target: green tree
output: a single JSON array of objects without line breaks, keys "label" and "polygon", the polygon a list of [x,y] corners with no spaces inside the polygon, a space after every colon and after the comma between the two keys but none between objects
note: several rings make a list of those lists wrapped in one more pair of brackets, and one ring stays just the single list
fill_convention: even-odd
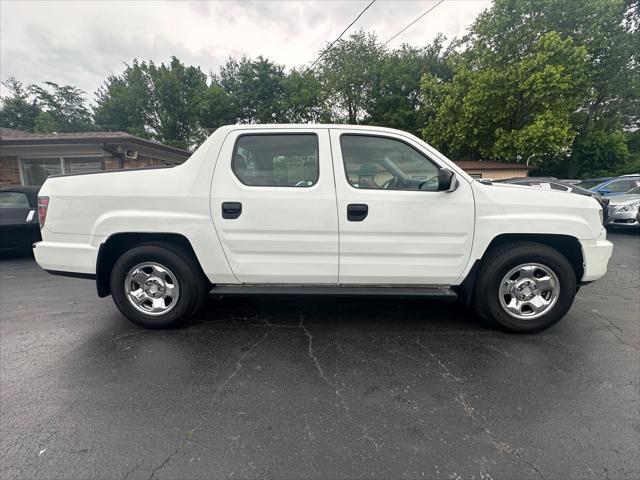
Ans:
[{"label": "green tree", "polygon": [[572,159],[576,167],[576,177],[589,176],[605,176],[618,170],[618,173],[631,173],[627,171],[620,171],[620,167],[624,167],[629,155],[629,150],[626,142],[627,138],[623,132],[605,132],[601,130],[599,131],[593,131],[580,142],[574,144],[572,155]]},{"label": "green tree", "polygon": [[134,60],[131,65],[125,65],[125,70],[121,75],[110,75],[96,93],[96,105],[94,109],[94,116],[96,124],[102,129],[113,131],[123,131],[146,138],[151,138],[154,134],[151,130],[152,104],[151,99],[151,84],[147,69],[147,65]]},{"label": "green tree", "polygon": [[207,77],[198,67],[186,66],[174,56],[169,63],[157,66],[152,62],[147,63],[147,69],[150,82],[152,112],[148,116],[154,136],[159,141],[178,147],[187,149],[196,146],[206,137],[198,122],[200,112],[199,105],[207,90]]},{"label": "green tree", "polygon": [[198,105],[198,123],[206,132],[210,132],[222,126],[235,123],[237,113],[231,96],[214,80],[206,90]]},{"label": "green tree", "polygon": [[11,128],[29,132],[33,132],[36,124],[36,119],[40,113],[40,109],[34,99],[30,98],[29,93],[23,86],[21,82],[10,76],[3,84],[11,94],[1,98],[0,101],[0,126],[7,128]]},{"label": "green tree", "polygon": [[422,109],[422,99],[420,93],[420,81],[423,75],[430,74],[437,79],[450,79],[452,74],[450,64],[445,60],[449,53],[444,47],[444,37],[438,36],[433,43],[423,48],[417,48],[406,45],[402,45],[400,49],[389,52],[384,52],[379,61],[378,80],[376,87],[371,89],[367,123],[401,129],[418,135],[425,122]]},{"label": "green tree", "polygon": [[282,81],[283,92],[282,107],[282,119],[288,123],[302,123],[325,122],[330,121],[330,117],[329,110],[327,106],[327,99],[320,80],[313,71],[301,71],[294,69],[285,76]]},{"label": "green tree", "polygon": [[33,131],[36,133],[51,133],[63,131],[56,119],[54,115],[49,112],[45,111],[41,111],[36,118],[34,127]]},{"label": "green tree", "polygon": [[[594,142],[600,140],[604,142],[597,150],[603,151],[611,147],[609,158],[611,162],[623,161],[609,135],[627,128],[637,128],[640,120],[640,48],[640,10],[637,0],[494,0],[493,6],[478,17],[465,40],[466,56],[482,58],[497,67],[518,61],[541,36],[549,32],[557,32],[561,38],[572,38],[574,45],[585,47],[588,62],[586,93],[582,102],[571,114],[571,130],[575,132],[574,139],[562,161],[557,158],[547,163],[555,169],[549,173],[573,176],[581,172],[589,172],[588,167],[583,165],[585,158],[578,153],[594,148]],[[611,163],[609,168],[616,170],[616,163]]]},{"label": "green tree", "polygon": [[575,46],[571,39],[563,39],[554,31],[545,34],[512,59],[496,62],[494,53],[481,50],[457,59],[452,80],[448,83],[428,74],[423,77],[422,90],[427,123],[423,131],[424,137],[455,157],[483,158],[539,164],[545,160],[566,154],[575,135],[570,122],[571,115],[582,103],[586,94],[586,52],[584,48]]},{"label": "green tree", "polygon": [[202,102],[207,99],[207,76],[197,67],[184,65],[177,57],[172,57],[169,63],[157,65],[152,62],[140,62],[136,60],[119,75],[111,75],[98,91],[94,113],[96,121],[103,129],[125,131],[185,149],[197,146],[207,134],[199,122],[203,118]]},{"label": "green tree", "polygon": [[220,72],[220,83],[232,98],[240,122],[247,123],[275,123],[284,121],[283,108],[283,100],[284,90],[283,81],[285,77],[284,66],[275,64],[260,55],[255,61],[243,56],[239,61],[230,57]]},{"label": "green tree", "polygon": [[91,112],[87,106],[83,91],[73,86],[61,86],[54,82],[46,81],[43,86],[31,85],[27,88],[34,98],[34,102],[42,111],[47,113],[46,118],[39,121],[36,126],[39,131],[76,132],[89,131],[95,129]]},{"label": "green tree", "polygon": [[380,66],[384,53],[384,48],[378,45],[375,35],[359,31],[347,38],[339,40],[331,49],[325,48],[318,67],[318,72],[324,88],[333,107],[332,116],[339,121],[346,121],[352,124],[363,123],[367,121],[373,104],[373,94],[379,82]]}]

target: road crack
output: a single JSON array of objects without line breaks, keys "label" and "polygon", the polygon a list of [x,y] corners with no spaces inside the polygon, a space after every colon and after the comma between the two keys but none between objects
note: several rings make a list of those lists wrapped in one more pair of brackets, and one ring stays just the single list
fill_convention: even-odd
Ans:
[{"label": "road crack", "polygon": [[362,433],[362,438],[366,440],[372,444],[376,451],[380,451],[380,445],[376,440],[368,431],[367,427],[361,424],[356,421],[347,402],[337,384],[329,379],[324,370],[318,358],[315,354],[313,346],[313,337],[311,333],[304,324],[304,316],[299,312],[299,322],[297,325],[277,324],[271,323],[266,320],[263,322],[251,325],[256,326],[274,328],[288,328],[299,329],[304,333],[307,338],[307,354],[313,363],[321,380],[330,386],[346,416],[350,423],[359,429]]},{"label": "road crack", "polygon": [[[207,408],[202,414],[199,422],[190,430],[189,430],[173,452],[158,466],[153,469],[149,477],[149,480],[156,478],[156,474],[164,468],[182,449],[189,441],[195,432],[202,427],[208,417],[214,402],[217,397],[222,391],[240,372],[244,366],[244,361],[267,337],[270,332],[266,332],[260,339],[253,343],[242,353],[236,362],[236,367],[216,389],[212,398]],[[241,352],[245,347],[240,347]]]},{"label": "road crack", "polygon": [[486,426],[484,421],[467,400],[464,394],[454,387],[456,384],[462,382],[462,379],[454,375],[446,365],[425,345],[420,340],[420,336],[418,336],[415,343],[428,354],[437,364],[440,367],[442,376],[455,394],[455,400],[462,409],[475,427],[483,431],[488,438],[491,444],[498,452],[508,454],[513,456],[526,465],[542,480],[545,478],[537,466],[523,455],[515,448],[509,444],[498,439],[492,431]]}]

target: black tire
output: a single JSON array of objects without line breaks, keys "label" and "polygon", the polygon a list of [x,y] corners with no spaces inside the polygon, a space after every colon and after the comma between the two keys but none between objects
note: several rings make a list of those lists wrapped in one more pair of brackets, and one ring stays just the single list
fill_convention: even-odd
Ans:
[{"label": "black tire", "polygon": [[[480,316],[489,324],[495,328],[505,331],[520,333],[535,333],[550,327],[562,319],[571,307],[576,293],[576,274],[566,257],[556,250],[544,244],[523,241],[505,244],[495,248],[486,254],[480,267],[475,287],[473,305]],[[557,276],[560,287],[558,297],[554,305],[540,317],[528,319],[520,319],[509,314],[501,305],[499,291],[502,280],[510,270],[520,265],[529,263],[534,263],[542,265],[553,272]]]},{"label": "black tire", "polygon": [[[163,242],[154,242],[135,247],[122,254],[115,263],[111,272],[110,281],[110,286],[113,299],[117,307],[124,316],[134,323],[142,327],[150,329],[161,329],[178,327],[188,320],[204,303],[208,294],[207,287],[208,283],[204,277],[199,266],[189,253],[184,252],[181,248],[172,244]],[[157,316],[153,316],[140,311],[133,306],[128,299],[125,290],[125,279],[129,271],[135,266],[145,262],[155,262],[169,269],[176,278],[180,291],[177,301],[167,313]]]}]

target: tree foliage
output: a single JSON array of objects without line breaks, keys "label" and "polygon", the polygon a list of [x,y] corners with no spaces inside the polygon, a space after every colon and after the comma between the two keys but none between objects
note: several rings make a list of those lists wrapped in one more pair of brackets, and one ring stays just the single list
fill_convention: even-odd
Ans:
[{"label": "tree foliage", "polygon": [[[639,61],[638,4],[630,0],[494,0],[493,6],[478,17],[462,44],[467,48],[454,59],[455,74],[451,82],[443,83],[427,76],[422,80],[428,120],[422,133],[452,156],[533,162],[543,172],[569,176],[586,175],[618,168],[627,159],[614,134],[626,129],[638,127],[640,108],[638,92],[639,82]],[[597,158],[584,153],[595,149],[599,152]]]},{"label": "tree foliage", "polygon": [[119,73],[109,76],[97,92],[90,109],[81,90],[51,82],[26,86],[11,77],[3,84],[9,94],[0,100],[0,125],[30,131],[120,130],[183,148],[194,148],[213,130],[228,123],[306,123],[327,122],[380,125],[404,130],[420,135],[454,159],[481,159],[528,163],[537,167],[539,173],[573,176],[581,176],[637,170],[640,163],[637,132],[640,125],[640,12],[639,0],[494,0],[490,8],[478,16],[465,37],[448,42],[440,35],[427,45],[387,48],[371,33],[358,31],[322,49],[316,64],[288,69],[264,57],[229,58],[219,71],[206,74],[198,67],[186,65],[174,56],[165,64],[134,60]]},{"label": "tree foliage", "polygon": [[2,83],[11,94],[0,100],[0,126],[26,131],[33,131],[35,126],[36,120],[40,110],[34,99],[30,97],[28,92],[19,81],[12,77]]},{"label": "tree foliage", "polygon": [[481,158],[509,161],[523,161],[532,165],[567,152],[576,133],[571,130],[570,117],[586,96],[586,53],[584,47],[576,47],[570,39],[563,39],[555,32],[548,32],[507,63],[494,61],[493,54],[485,52],[462,56],[457,60],[452,81],[444,82],[427,73],[423,78],[424,107],[427,119],[423,134],[437,146],[458,157]]},{"label": "tree foliage", "polygon": [[2,98],[0,110],[0,125],[9,128],[42,133],[84,131],[92,129],[93,123],[91,112],[87,106],[84,92],[72,86],[63,86],[48,81],[40,85],[30,85],[26,88],[14,78],[10,78],[2,84],[10,91],[12,95]]}]

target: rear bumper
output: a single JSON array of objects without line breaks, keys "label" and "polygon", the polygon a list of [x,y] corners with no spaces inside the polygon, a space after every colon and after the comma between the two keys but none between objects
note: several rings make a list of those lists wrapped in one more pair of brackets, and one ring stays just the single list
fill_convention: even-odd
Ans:
[{"label": "rear bumper", "polygon": [[33,252],[37,263],[45,270],[55,272],[59,274],[74,274],[82,276],[86,276],[95,275],[97,262],[98,248],[94,247],[89,244],[82,243],[63,243],[43,241],[33,244]]},{"label": "rear bumper", "polygon": [[582,282],[588,282],[596,280],[602,277],[606,273],[608,262],[612,254],[613,248],[613,244],[606,239],[606,232],[603,228],[603,232],[599,238],[594,240],[580,240],[584,261],[584,273],[582,278]]}]

